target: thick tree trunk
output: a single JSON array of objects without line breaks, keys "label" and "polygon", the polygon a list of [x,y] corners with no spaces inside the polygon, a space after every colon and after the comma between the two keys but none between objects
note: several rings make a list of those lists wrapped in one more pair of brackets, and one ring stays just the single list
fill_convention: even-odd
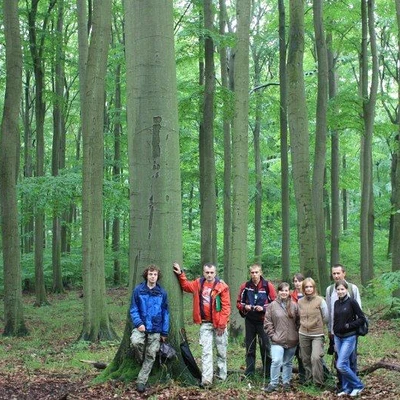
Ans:
[{"label": "thick tree trunk", "polygon": [[[216,214],[216,195],[214,143],[214,103],[215,81],[214,52],[214,47],[213,40],[210,34],[206,33],[204,40],[204,88],[202,128],[200,131],[199,146],[200,164],[200,210],[201,232],[201,266],[208,262],[217,263],[217,237]],[[211,0],[203,0],[204,14],[204,28],[206,32],[214,32],[214,18]]]},{"label": "thick tree trunk", "polygon": [[18,0],[4,0],[2,5],[6,56],[6,77],[4,107],[0,135],[0,198],[1,224],[4,278],[4,329],[3,334],[7,336],[21,336],[27,333],[24,321],[21,286],[20,238],[19,238],[18,215],[17,182],[19,163],[20,148],[19,129],[19,111],[22,89],[22,55],[18,16]]},{"label": "thick tree trunk", "polygon": [[[234,75],[235,89],[234,114],[232,132],[232,183],[233,191],[232,214],[232,256],[228,282],[231,288],[231,303],[235,304],[237,295],[236,290],[247,277],[247,242],[248,220],[248,123],[249,101],[249,37],[251,6],[251,0],[237,0],[236,4],[237,28],[237,42],[235,50],[235,60]],[[232,307],[232,311],[230,323],[230,332],[232,336],[236,337],[243,332],[243,321],[236,307]]]},{"label": "thick tree trunk", "polygon": [[290,0],[290,26],[288,60],[287,66],[288,80],[288,117],[289,123],[293,173],[295,195],[296,199],[300,268],[305,276],[318,277],[316,245],[316,234],[315,217],[313,209],[310,172],[309,136],[307,108],[305,94],[303,63],[304,51],[304,8],[302,0]]},{"label": "thick tree trunk", "polygon": [[[172,261],[182,262],[182,235],[178,111],[173,28],[173,1],[146,0],[146,8],[141,0],[130,0],[125,3],[127,84],[127,125],[130,185],[130,286],[131,290],[141,279],[141,273],[149,264],[154,263],[162,269],[163,276],[161,283],[168,291],[171,320],[169,342],[178,350],[181,339],[180,331],[183,326],[183,295],[172,268]],[[121,379],[130,379],[140,367],[135,361],[131,353],[129,340],[132,328],[129,312],[121,345],[112,363],[105,373]],[[191,380],[181,358],[171,364],[171,375],[175,378]]]}]

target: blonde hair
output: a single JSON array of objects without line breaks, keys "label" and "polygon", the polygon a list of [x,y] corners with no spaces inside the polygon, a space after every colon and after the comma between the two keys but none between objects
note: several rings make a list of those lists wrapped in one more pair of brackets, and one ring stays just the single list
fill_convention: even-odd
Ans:
[{"label": "blonde hair", "polygon": [[313,295],[317,295],[317,289],[315,281],[310,277],[306,277],[302,282],[302,290],[304,294],[305,292],[305,287],[307,284],[308,283],[312,285],[313,287]]}]

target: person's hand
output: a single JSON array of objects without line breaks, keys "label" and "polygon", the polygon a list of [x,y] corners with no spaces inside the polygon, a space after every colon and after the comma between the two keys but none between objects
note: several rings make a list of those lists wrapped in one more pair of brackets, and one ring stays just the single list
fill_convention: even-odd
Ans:
[{"label": "person's hand", "polygon": [[180,265],[176,262],[174,262],[173,265],[173,269],[174,273],[177,273],[175,274],[180,275],[182,272]]},{"label": "person's hand", "polygon": [[224,334],[225,330],[224,328],[217,328],[216,331],[217,336],[222,336]]},{"label": "person's hand", "polygon": [[245,305],[244,309],[245,307],[245,310],[250,311],[251,311],[252,307],[251,305]]},{"label": "person's hand", "polygon": [[264,311],[263,310],[263,306],[258,305],[254,307],[254,310],[260,312]]},{"label": "person's hand", "polygon": [[162,342],[166,342],[167,338],[166,336],[160,336],[160,341]]},{"label": "person's hand", "polygon": [[143,325],[140,325],[138,328],[137,327],[138,331],[143,332],[145,332],[146,328],[145,329],[145,325],[141,324]]}]

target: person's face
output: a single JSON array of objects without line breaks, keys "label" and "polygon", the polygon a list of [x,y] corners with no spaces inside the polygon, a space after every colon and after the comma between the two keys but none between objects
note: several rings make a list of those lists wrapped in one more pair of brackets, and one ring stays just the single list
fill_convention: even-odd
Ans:
[{"label": "person's face", "polygon": [[289,287],[286,286],[284,287],[278,291],[279,295],[282,299],[287,299],[289,296]]},{"label": "person's face", "polygon": [[155,284],[157,282],[158,278],[158,271],[148,271],[147,275],[147,279],[148,283]]},{"label": "person's face", "polygon": [[253,283],[257,283],[261,280],[260,279],[262,273],[260,268],[256,267],[252,268],[251,268],[250,272],[251,278],[253,282]]},{"label": "person's face", "polygon": [[336,289],[337,294],[339,298],[344,298],[346,295],[347,294],[347,290],[344,285],[339,285]]},{"label": "person's face", "polygon": [[293,280],[294,285],[297,290],[300,291],[302,290],[302,281],[300,281],[295,277]]},{"label": "person's face", "polygon": [[333,267],[332,270],[332,276],[334,280],[335,281],[344,280],[345,278],[345,272],[343,272],[342,267]]},{"label": "person's face", "polygon": [[314,292],[314,285],[313,287],[312,283],[308,282],[304,287],[304,288],[305,295],[312,295]]},{"label": "person's face", "polygon": [[213,265],[212,267],[205,266],[203,269],[203,276],[205,277],[206,281],[210,283],[214,282],[216,275],[216,269]]}]

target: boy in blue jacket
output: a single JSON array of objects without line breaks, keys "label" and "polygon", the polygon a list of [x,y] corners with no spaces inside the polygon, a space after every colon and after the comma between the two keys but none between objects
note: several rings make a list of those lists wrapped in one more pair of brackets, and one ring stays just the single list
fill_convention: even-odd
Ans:
[{"label": "boy in blue jacket", "polygon": [[141,393],[145,391],[147,381],[160,347],[160,341],[165,341],[167,337],[169,329],[169,314],[167,292],[157,282],[161,277],[161,273],[159,269],[156,265],[152,264],[145,269],[142,275],[145,281],[138,285],[134,288],[131,301],[130,314],[132,321],[134,327],[130,338],[136,358],[143,365],[137,377],[137,391]]}]

